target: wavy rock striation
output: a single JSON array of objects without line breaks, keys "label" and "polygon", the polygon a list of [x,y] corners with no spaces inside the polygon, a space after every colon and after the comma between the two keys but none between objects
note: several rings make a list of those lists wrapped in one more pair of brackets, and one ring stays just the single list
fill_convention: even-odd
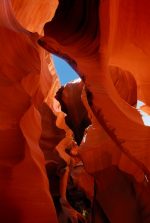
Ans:
[{"label": "wavy rock striation", "polygon": [[[0,50],[1,54],[0,63],[0,222],[5,223],[67,223],[72,222],[103,223],[150,223],[150,155],[149,146],[150,142],[149,113],[150,98],[149,93],[150,48],[149,39],[150,4],[149,0],[108,0],[104,1],[100,0],[50,0],[1,0],[0,7]],[[56,54],[67,61],[79,75],[81,80],[61,86],[57,75],[54,66],[50,53]],[[138,99],[144,103],[140,108],[136,108]]]}]

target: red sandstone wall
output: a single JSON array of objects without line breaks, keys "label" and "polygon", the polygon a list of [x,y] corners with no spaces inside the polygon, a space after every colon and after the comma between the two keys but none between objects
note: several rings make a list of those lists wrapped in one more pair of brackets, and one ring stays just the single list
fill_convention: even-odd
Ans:
[{"label": "red sandstone wall", "polygon": [[[132,1],[128,0],[84,1],[66,0],[54,1],[44,0],[31,1],[25,0],[1,0],[0,7],[0,50],[1,54],[0,61],[0,222],[5,223],[58,223],[68,223],[69,218],[73,223],[80,221],[92,223],[108,222],[117,223],[150,223],[150,188],[149,183],[150,177],[149,126],[146,126],[141,115],[141,111],[135,108],[137,98],[146,103],[142,109],[149,114],[149,32],[150,2],[146,0]],[[54,53],[63,58],[76,70],[83,82],[69,84],[62,89],[49,53]],[[79,194],[83,194],[79,211],[77,206]],[[66,192],[71,196],[66,198]]]}]

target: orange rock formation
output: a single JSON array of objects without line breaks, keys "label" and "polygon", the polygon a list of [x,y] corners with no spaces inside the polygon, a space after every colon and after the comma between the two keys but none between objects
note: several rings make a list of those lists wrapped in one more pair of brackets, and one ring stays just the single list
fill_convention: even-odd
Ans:
[{"label": "orange rock formation", "polygon": [[[66,223],[70,222],[75,223],[79,222],[96,223],[150,223],[150,153],[149,146],[150,142],[149,113],[150,98],[149,94],[150,46],[149,42],[150,0],[82,0],[78,1],[74,0],[1,0],[0,7],[0,48],[1,52],[0,65],[0,184],[0,223]],[[53,53],[63,58],[74,68],[81,78],[79,82],[73,82],[61,87],[50,53]],[[137,108],[137,99],[144,103],[143,107]]]}]

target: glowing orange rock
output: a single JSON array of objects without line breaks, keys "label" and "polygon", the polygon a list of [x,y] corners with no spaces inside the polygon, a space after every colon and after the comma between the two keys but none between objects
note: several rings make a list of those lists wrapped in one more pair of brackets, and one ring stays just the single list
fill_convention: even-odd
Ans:
[{"label": "glowing orange rock", "polygon": [[[127,42],[128,38],[121,38],[116,31],[122,27],[115,15],[121,15],[128,12],[128,6],[136,10],[131,10],[127,20],[124,18],[123,20],[127,27],[126,33],[130,33],[133,28],[138,32],[143,33],[142,31],[148,29],[147,23],[149,2],[145,0],[143,7],[143,2],[138,1],[138,6],[140,10],[131,3],[129,5],[125,3],[126,7],[122,7],[121,1],[105,1],[101,2],[95,1],[90,2],[88,1],[83,5],[83,0],[78,3],[72,2],[70,5],[66,0],[65,5],[61,0],[53,21],[45,25],[45,36],[38,41],[44,48],[61,56],[64,58],[76,69],[83,80],[91,96],[90,103],[92,109],[99,122],[115,143],[135,164],[140,167],[143,172],[143,180],[145,174],[149,179],[149,150],[147,150],[149,143],[149,137],[145,141],[145,136],[149,134],[149,127],[145,126],[138,110],[132,107],[121,99],[115,89],[109,74],[109,65],[115,65],[132,72],[139,83],[139,79],[137,79],[136,70],[130,68],[129,66],[123,67],[120,62],[114,62],[116,57],[117,47],[114,46],[120,42],[124,46],[130,46],[130,41]],[[64,27],[66,16],[75,15],[80,7],[77,19],[71,20]],[[140,11],[141,22],[136,27],[132,15],[138,15]],[[121,54],[122,61],[126,60],[127,56],[126,54]],[[87,8],[88,14],[83,14],[84,8]],[[95,11],[95,15],[90,17],[92,11]],[[127,49],[128,55],[131,50]],[[131,59],[130,64],[134,66]],[[127,26],[127,21],[131,25]],[[135,38],[133,34],[131,38]],[[140,47],[143,49],[144,45]],[[147,33],[148,36],[149,31]]]},{"label": "glowing orange rock", "polygon": [[[113,84],[110,74],[112,71],[109,66],[118,67],[125,75],[129,70],[134,76],[137,83],[137,92],[138,98],[149,105],[149,83],[145,88],[145,83],[149,82],[148,72],[149,74],[149,26],[150,4],[148,0],[143,1],[139,0],[137,3],[129,1],[95,1],[82,1],[78,2],[74,1],[70,2],[61,0],[53,20],[45,25],[44,30],[44,36],[39,40],[39,44],[49,51],[58,55],[67,60],[78,73],[85,84],[90,107],[100,125],[105,131],[113,142],[116,148],[127,157],[126,161],[121,165],[125,165],[125,171],[133,175],[142,185],[146,184],[149,189],[150,171],[149,146],[150,140],[149,136],[150,132],[149,126],[146,126],[141,111],[132,106],[135,105],[136,94],[135,91],[136,87],[133,87],[133,99],[130,94],[128,101],[123,95],[127,95],[127,91],[121,89],[120,93],[125,100],[120,97]],[[125,221],[134,222],[138,219],[135,215],[136,209],[133,208],[131,213],[127,217]],[[116,222],[117,218],[108,214],[110,221]],[[118,206],[123,200],[119,194],[120,200],[116,201]],[[135,85],[129,77],[127,83]],[[149,222],[148,216],[141,220]],[[117,77],[119,74],[117,68],[114,72]],[[107,155],[105,164],[110,160]],[[111,209],[108,202],[106,208]],[[90,161],[90,157],[87,163],[87,167]],[[144,210],[150,207],[148,204]],[[103,163],[99,162],[98,167]],[[133,205],[137,203],[134,200]]]},{"label": "glowing orange rock", "polygon": [[[1,65],[0,84],[0,101],[1,105],[0,110],[0,143],[1,147],[0,152],[0,198],[0,221],[6,223],[10,222],[17,223],[25,222],[29,223],[52,222],[56,223],[57,219],[55,210],[51,196],[49,192],[49,186],[45,169],[45,160],[39,145],[39,141],[41,133],[41,118],[38,109],[39,106],[47,95],[50,86],[52,82],[52,77],[48,68],[49,61],[48,60],[48,54],[37,45],[37,41],[38,35],[30,32],[20,25],[13,12],[10,1],[4,1],[2,0],[0,6],[0,43],[1,57],[0,61]],[[15,2],[18,6],[19,10],[19,2],[20,1],[12,1],[12,5]],[[23,4],[28,1],[20,2]]]},{"label": "glowing orange rock", "polygon": [[[74,222],[85,217],[86,210],[82,207],[79,213],[70,206],[66,195],[72,186],[70,182],[84,193],[93,208],[93,215],[89,212],[88,221],[93,223],[108,222],[140,222],[149,223],[150,204],[148,198],[150,186],[150,153],[149,149],[150,139],[150,129],[145,124],[145,117],[149,119],[149,106],[150,102],[149,91],[149,72],[150,68],[149,57],[150,51],[149,36],[150,2],[146,0],[139,0],[135,2],[128,0],[110,0],[106,1],[88,0],[84,1],[66,0],[54,1],[44,0],[31,1],[25,0],[1,0],[0,11],[0,47],[1,53],[0,64],[0,190],[0,222],[25,223],[54,223],[61,222],[66,223],[70,219]],[[67,60],[80,76],[83,82],[70,84],[58,91],[60,85],[49,52],[54,53]],[[145,103],[140,109],[135,109],[137,98]],[[54,205],[52,196],[58,199],[58,203]],[[60,104],[55,97],[56,91]],[[45,51],[43,47],[50,52]]]}]

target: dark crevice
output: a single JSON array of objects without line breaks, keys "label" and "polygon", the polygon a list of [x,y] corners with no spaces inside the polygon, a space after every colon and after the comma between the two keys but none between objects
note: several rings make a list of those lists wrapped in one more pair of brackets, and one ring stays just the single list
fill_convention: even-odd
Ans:
[{"label": "dark crevice", "polygon": [[45,36],[49,36],[49,35],[54,38],[60,43],[65,44],[63,43],[71,37],[79,34],[83,36],[88,34],[88,38],[89,37],[93,39],[98,36],[99,15],[98,17],[99,11],[99,0],[93,0],[95,1],[87,0],[82,0],[78,1],[74,0],[59,0],[59,5],[57,9],[54,17],[52,21],[46,24],[44,29],[45,33]]},{"label": "dark crevice", "polygon": [[[70,94],[69,96],[69,88],[65,87],[61,87],[57,93],[56,95],[56,99],[60,102],[62,111],[68,115],[65,118],[66,123],[73,132],[74,134],[74,138],[79,146],[83,138],[85,130],[90,124],[91,126],[91,121],[88,116],[88,113],[86,109],[83,104],[82,99],[81,101],[82,87],[80,90],[77,86],[77,91],[74,91],[74,94]],[[67,94],[68,92],[68,97],[71,96],[73,97],[68,98],[68,102],[64,97],[64,94]],[[77,103],[77,104],[75,103],[76,101]]]},{"label": "dark crevice", "polygon": [[91,202],[87,197],[84,191],[79,188],[76,186],[75,185],[71,177],[70,178],[68,183],[67,192],[67,199],[73,208],[82,214],[83,214],[84,211],[85,215],[85,218],[88,218],[91,213]]}]

